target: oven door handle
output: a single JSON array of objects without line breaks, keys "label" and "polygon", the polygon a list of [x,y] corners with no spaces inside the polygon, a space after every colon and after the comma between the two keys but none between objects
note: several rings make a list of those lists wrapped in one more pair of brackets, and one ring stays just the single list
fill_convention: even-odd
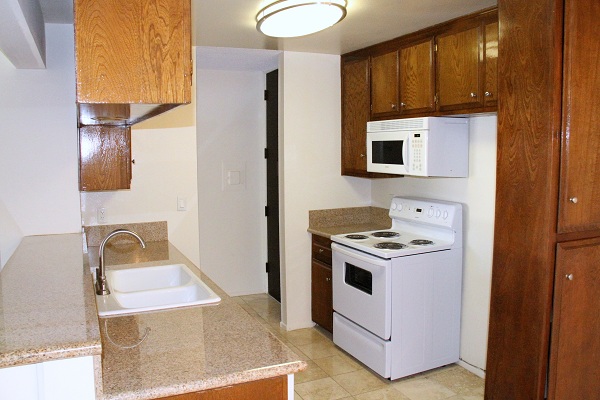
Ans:
[{"label": "oven door handle", "polygon": [[354,250],[350,248],[336,243],[332,243],[332,251],[340,253],[354,258],[369,264],[375,265],[379,267],[384,267],[388,264],[390,260],[381,258],[363,253],[359,251]]}]

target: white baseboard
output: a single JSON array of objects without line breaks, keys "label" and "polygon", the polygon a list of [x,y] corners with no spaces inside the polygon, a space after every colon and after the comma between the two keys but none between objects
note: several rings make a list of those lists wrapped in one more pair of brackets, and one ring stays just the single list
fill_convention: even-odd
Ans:
[{"label": "white baseboard", "polygon": [[484,379],[485,379],[485,370],[483,370],[478,367],[472,365],[462,360],[458,360],[457,364],[462,367],[476,375]]}]

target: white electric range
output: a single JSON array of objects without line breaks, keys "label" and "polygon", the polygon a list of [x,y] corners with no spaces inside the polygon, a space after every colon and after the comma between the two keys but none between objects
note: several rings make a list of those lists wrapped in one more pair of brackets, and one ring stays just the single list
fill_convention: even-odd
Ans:
[{"label": "white electric range", "polygon": [[387,230],[360,232],[332,236],[333,272],[334,343],[385,378],[396,379],[458,361],[459,353],[462,274],[462,205],[438,200],[394,197],[390,206],[391,228]]}]

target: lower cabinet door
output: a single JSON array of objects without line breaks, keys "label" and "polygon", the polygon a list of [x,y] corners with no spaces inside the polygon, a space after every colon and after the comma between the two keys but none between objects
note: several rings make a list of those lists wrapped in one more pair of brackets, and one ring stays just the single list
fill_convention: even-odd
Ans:
[{"label": "lower cabinet door", "polygon": [[331,267],[313,259],[312,264],[311,291],[312,299],[311,303],[312,320],[319,325],[330,332],[333,332],[333,312],[332,289],[332,272]]},{"label": "lower cabinet door", "polygon": [[243,383],[230,386],[192,393],[178,395],[162,398],[164,400],[253,400],[257,399],[266,400],[283,400],[288,399],[288,377],[284,375],[278,377]]},{"label": "lower cabinet door", "polygon": [[554,315],[552,328],[549,385],[549,399],[557,400],[580,399],[598,399],[600,391],[600,269],[598,261],[600,260],[600,238],[562,243],[558,245],[555,284]]}]

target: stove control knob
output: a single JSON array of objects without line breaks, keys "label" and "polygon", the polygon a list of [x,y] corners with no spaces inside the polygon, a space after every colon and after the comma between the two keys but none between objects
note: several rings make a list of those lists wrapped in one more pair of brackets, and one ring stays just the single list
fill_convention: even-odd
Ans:
[{"label": "stove control knob", "polygon": [[444,220],[448,218],[448,215],[449,217],[448,211],[444,211],[443,214],[443,218]]},{"label": "stove control knob", "polygon": [[429,208],[428,211],[427,215],[431,218],[434,214],[434,210],[433,208]]},{"label": "stove control knob", "polygon": [[398,205],[394,202],[392,202],[391,207],[392,210],[396,210],[397,206]]},{"label": "stove control knob", "polygon": [[436,209],[436,218],[440,218],[441,214],[441,213],[440,209]]},{"label": "stove control knob", "polygon": [[403,207],[404,207],[403,204],[399,203],[397,206],[398,211],[402,211]]}]

